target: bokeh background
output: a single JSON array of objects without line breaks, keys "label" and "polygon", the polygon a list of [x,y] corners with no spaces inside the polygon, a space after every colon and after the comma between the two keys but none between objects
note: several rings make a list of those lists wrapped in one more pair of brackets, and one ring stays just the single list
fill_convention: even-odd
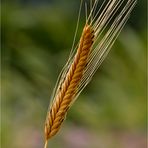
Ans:
[{"label": "bokeh background", "polygon": [[[71,47],[75,30],[79,6],[79,0],[75,0],[71,1],[67,0],[6,0],[1,3],[2,12],[1,23],[1,30],[2,34],[1,43],[1,68],[2,66],[1,79],[2,89],[1,94],[2,102],[1,140],[2,148],[42,148],[44,144],[44,123],[48,106],[50,101],[50,97],[59,73],[66,61]],[[49,141],[49,148],[146,148],[146,70],[146,45],[147,41],[146,34],[146,0],[139,0],[137,5],[133,12],[131,17],[108,56],[99,69],[90,84],[85,89],[79,97],[68,113],[67,117],[59,133]],[[81,18],[79,34],[84,23],[85,19]]]}]

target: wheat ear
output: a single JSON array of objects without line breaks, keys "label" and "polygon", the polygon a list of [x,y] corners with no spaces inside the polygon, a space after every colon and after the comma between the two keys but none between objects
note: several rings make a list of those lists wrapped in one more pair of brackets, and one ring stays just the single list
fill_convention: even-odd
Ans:
[{"label": "wheat ear", "polygon": [[51,107],[49,114],[47,115],[47,119],[45,125],[45,131],[46,139],[48,139],[55,135],[58,131],[64,119],[68,109],[69,109],[70,104],[72,101],[75,93],[80,81],[83,74],[84,69],[87,63],[88,56],[90,52],[91,47],[93,42],[94,35],[93,31],[89,25],[85,25],[80,41],[78,49],[73,62],[60,89]]},{"label": "wheat ear", "polygon": [[[46,117],[45,126],[45,138],[46,140],[45,144],[45,148],[47,147],[47,143],[48,139],[55,135],[58,131],[64,119],[69,108],[89,82],[109,52],[111,48],[128,19],[136,3],[136,0],[104,0],[99,10],[97,10],[98,0],[95,0],[93,6],[91,6],[90,12],[86,21],[80,40],[79,44],[77,48],[73,48],[73,46],[67,63],[64,67],[58,80],[54,90],[51,98],[53,99]],[[86,2],[86,14],[87,12],[87,4]],[[75,42],[75,36],[74,39]],[[79,23],[79,18],[78,21]],[[76,31],[77,33],[77,28]]]}]

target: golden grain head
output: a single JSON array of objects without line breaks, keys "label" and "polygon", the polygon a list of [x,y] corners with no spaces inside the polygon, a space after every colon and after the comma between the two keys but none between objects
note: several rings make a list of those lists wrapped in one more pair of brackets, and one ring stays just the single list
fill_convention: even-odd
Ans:
[{"label": "golden grain head", "polygon": [[58,91],[55,99],[53,103],[50,108],[50,112],[48,112],[47,119],[45,125],[45,131],[46,139],[48,139],[55,135],[58,131],[63,121],[71,103],[72,102],[75,95],[76,91],[81,79],[85,67],[87,62],[88,56],[90,52],[91,47],[93,43],[93,40],[94,36],[93,31],[89,25],[86,25],[84,28],[80,41],[79,46],[77,50],[77,52],[73,61],[67,74],[66,75],[65,79],[61,85],[59,90]]}]

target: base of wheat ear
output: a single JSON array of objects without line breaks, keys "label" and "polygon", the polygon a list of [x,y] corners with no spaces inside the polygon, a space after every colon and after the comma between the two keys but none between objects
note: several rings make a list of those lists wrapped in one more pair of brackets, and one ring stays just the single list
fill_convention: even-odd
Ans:
[{"label": "base of wheat ear", "polygon": [[89,4],[85,2],[86,14],[88,10],[90,15],[87,15],[85,24],[78,45],[74,49],[75,42],[80,16],[81,8],[83,4],[83,0],[82,0],[80,6],[78,21],[75,34],[74,41],[70,55],[68,61],[64,67],[59,77],[52,95],[52,101],[50,104],[45,123],[45,137],[46,141],[45,144],[45,148],[47,147],[47,140],[56,134],[60,130],[61,125],[64,120],[68,110],[72,104],[77,98],[82,91],[89,82],[107,55],[116,39],[127,21],[130,15],[130,14],[136,3],[136,0],[105,0],[98,11],[98,0],[95,0],[93,4],[90,0]]}]

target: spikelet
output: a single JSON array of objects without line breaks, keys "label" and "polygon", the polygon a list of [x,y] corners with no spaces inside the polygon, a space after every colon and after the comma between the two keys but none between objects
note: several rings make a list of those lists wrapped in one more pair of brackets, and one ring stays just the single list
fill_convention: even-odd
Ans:
[{"label": "spikelet", "polygon": [[[72,104],[77,98],[81,92],[90,81],[93,76],[107,55],[116,39],[127,21],[131,12],[136,4],[136,0],[104,0],[103,4],[101,5],[99,10],[97,9],[99,0],[95,0],[93,4],[90,0],[91,7],[90,12],[86,20],[78,46],[74,48],[75,40],[77,32],[80,16],[81,9],[83,2],[81,2],[78,19],[74,41],[70,55],[68,61],[64,67],[59,77],[52,95],[52,101],[50,104],[45,123],[45,148],[47,147],[47,143],[48,139],[55,135],[59,130],[61,125],[64,120],[66,115],[69,108]],[[86,9],[86,14],[88,9],[87,7],[88,3],[85,3]]]}]

